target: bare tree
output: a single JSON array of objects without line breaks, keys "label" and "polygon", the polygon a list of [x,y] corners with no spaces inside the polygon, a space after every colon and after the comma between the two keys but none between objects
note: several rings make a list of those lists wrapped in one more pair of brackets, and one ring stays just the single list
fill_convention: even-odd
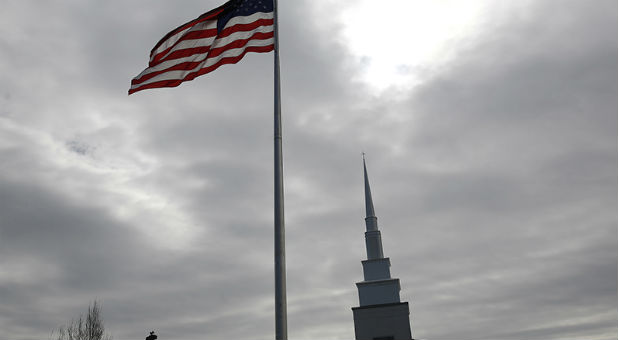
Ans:
[{"label": "bare tree", "polygon": [[112,336],[105,334],[105,330],[103,320],[101,314],[101,308],[95,299],[92,305],[88,307],[88,312],[85,317],[81,314],[76,321],[73,318],[69,324],[60,327],[52,333],[52,338],[56,340],[112,340]]}]

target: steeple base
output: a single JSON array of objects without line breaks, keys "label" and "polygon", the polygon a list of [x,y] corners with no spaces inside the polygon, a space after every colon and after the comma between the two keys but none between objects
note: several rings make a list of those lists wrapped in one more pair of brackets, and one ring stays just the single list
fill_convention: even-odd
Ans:
[{"label": "steeple base", "polygon": [[396,303],[356,307],[352,308],[353,312],[355,329],[355,340],[412,340],[410,324],[409,323],[409,307],[407,302]]}]

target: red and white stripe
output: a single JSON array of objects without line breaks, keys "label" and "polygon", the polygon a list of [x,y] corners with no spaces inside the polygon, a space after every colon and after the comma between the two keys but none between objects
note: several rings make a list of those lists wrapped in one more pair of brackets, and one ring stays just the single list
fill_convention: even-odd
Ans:
[{"label": "red and white stripe", "polygon": [[239,62],[247,52],[271,52],[274,48],[274,35],[273,12],[263,13],[259,12],[248,16],[233,17],[219,34],[217,34],[217,17],[223,9],[216,9],[168,33],[151,51],[149,67],[132,80],[129,94],[146,89],[165,87],[175,87],[185,81],[189,81],[199,76],[210,72],[225,64],[233,64]]}]

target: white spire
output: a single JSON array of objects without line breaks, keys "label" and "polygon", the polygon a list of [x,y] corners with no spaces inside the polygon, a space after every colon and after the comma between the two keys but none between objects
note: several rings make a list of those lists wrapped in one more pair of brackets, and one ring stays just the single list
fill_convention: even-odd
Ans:
[{"label": "white spire", "polygon": [[366,231],[378,231],[377,219],[373,203],[368,177],[365,158],[365,154],[363,152],[363,158],[364,180],[365,194],[366,216],[365,220],[366,222]]},{"label": "white spire", "polygon": [[364,181],[365,189],[365,194],[366,216],[365,221],[366,227],[365,240],[366,238],[367,259],[377,259],[384,258],[380,231],[378,230],[377,217],[376,217],[368,178],[364,152],[363,154]]},{"label": "white spire", "polygon": [[363,162],[364,172],[365,194],[366,216],[367,217],[375,217],[375,212],[369,183],[364,152],[363,154]]}]

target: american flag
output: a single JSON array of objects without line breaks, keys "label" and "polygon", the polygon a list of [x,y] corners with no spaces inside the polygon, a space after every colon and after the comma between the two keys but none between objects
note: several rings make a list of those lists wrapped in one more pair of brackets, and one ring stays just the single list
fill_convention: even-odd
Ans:
[{"label": "american flag", "polygon": [[192,80],[198,76],[208,73],[225,64],[234,64],[241,60],[247,52],[271,52],[274,48],[274,41],[273,0],[231,0],[223,5],[204,14],[194,20],[182,25],[165,35],[155,46],[151,51],[149,65],[145,70],[132,80],[129,94],[146,89],[165,87],[175,87],[186,81]]}]

